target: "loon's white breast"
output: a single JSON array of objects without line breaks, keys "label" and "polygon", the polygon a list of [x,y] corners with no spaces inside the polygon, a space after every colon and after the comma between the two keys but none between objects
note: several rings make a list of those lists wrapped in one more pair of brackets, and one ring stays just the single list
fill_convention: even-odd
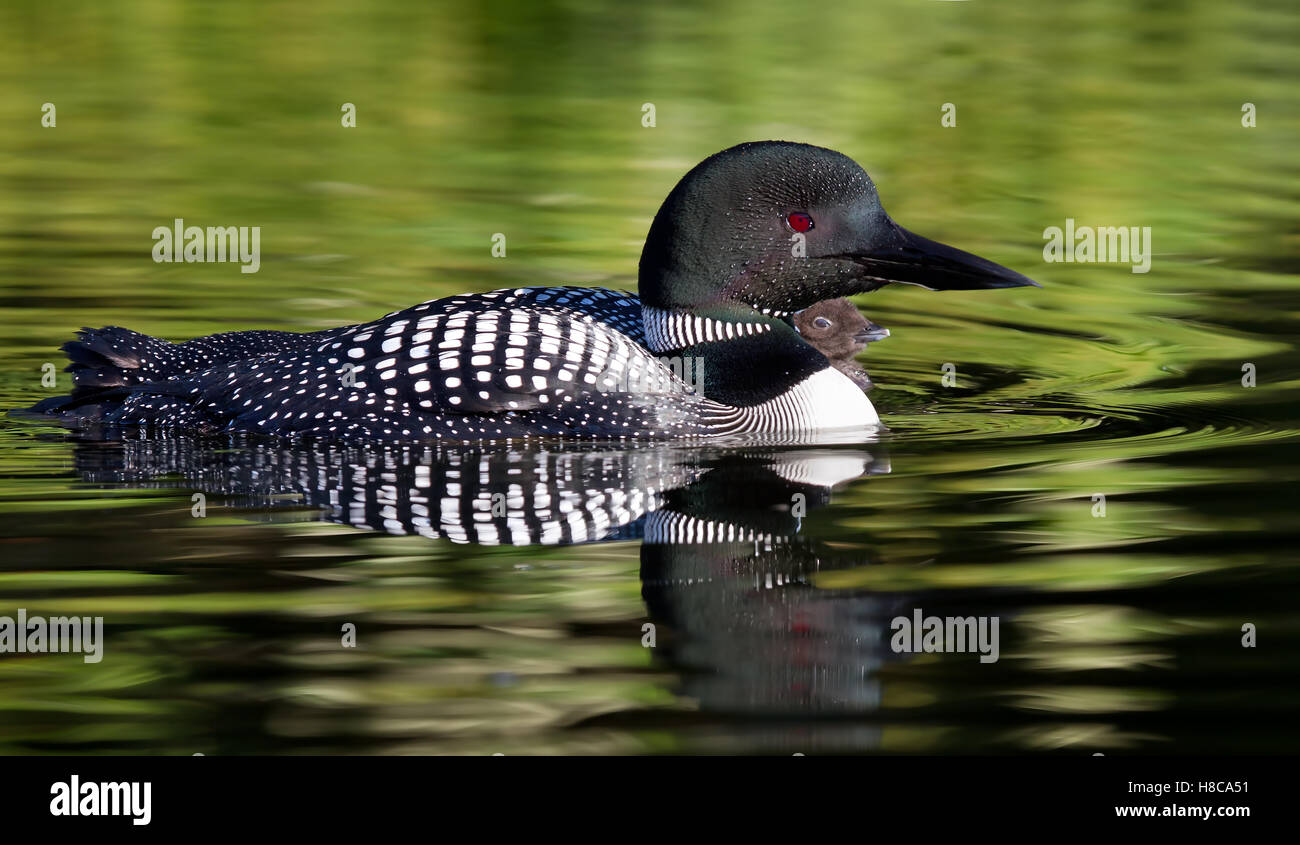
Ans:
[{"label": "loon's white breast", "polygon": [[818,371],[772,399],[752,406],[730,406],[717,403],[701,415],[707,425],[719,433],[802,433],[875,427],[880,425],[879,415],[863,391],[846,376],[831,366]]},{"label": "loon's white breast", "polygon": [[790,393],[798,394],[797,400],[806,402],[808,409],[807,417],[813,429],[818,431],[880,425],[880,417],[864,391],[845,375],[833,367],[829,367],[814,374],[795,387]]}]

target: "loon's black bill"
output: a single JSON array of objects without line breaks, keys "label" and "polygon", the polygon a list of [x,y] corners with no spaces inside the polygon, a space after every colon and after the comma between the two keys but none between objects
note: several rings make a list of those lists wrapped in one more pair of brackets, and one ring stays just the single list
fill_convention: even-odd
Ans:
[{"label": "loon's black bill", "polygon": [[897,226],[894,242],[866,253],[848,256],[869,270],[874,280],[894,283],[913,284],[933,290],[969,290],[1006,288],[1026,286],[1042,287],[1037,282],[1015,271],[973,254],[920,236]]}]

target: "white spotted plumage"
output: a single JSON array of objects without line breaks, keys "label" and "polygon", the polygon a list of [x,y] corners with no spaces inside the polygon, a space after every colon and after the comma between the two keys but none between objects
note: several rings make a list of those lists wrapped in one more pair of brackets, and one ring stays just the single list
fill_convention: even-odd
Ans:
[{"label": "white spotted plumage", "polygon": [[434,439],[479,440],[533,437],[645,438],[690,437],[749,432],[794,432],[877,424],[878,418],[862,391],[833,369],[818,372],[766,402],[739,407],[705,399],[673,372],[658,354],[698,343],[722,343],[771,331],[766,322],[733,322],[645,307],[631,293],[589,288],[521,288],[432,300],[365,324],[306,334],[279,332],[228,333],[175,345],[120,330],[131,337],[132,347],[108,347],[121,359],[122,381],[134,390],[104,414],[104,422],[345,439]]}]

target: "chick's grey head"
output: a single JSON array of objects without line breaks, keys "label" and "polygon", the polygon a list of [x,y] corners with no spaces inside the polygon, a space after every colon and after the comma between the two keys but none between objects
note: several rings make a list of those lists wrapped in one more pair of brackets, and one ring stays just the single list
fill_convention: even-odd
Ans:
[{"label": "chick's grey head", "polygon": [[817,303],[810,307],[792,315],[791,321],[803,339],[832,361],[848,360],[857,356],[868,344],[889,337],[889,331],[864,317],[851,300],[838,298]]}]

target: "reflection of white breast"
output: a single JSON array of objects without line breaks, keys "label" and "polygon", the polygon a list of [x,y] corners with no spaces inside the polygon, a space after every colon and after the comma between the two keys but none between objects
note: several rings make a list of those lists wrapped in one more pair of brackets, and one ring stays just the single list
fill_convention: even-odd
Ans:
[{"label": "reflection of white breast", "polygon": [[864,392],[846,376],[834,368],[828,367],[810,376],[781,395],[760,404],[744,407],[719,406],[703,413],[707,425],[725,433],[758,432],[766,433],[807,432],[873,427],[881,425],[878,414]]},{"label": "reflection of white breast", "polygon": [[863,452],[811,451],[792,452],[775,457],[771,464],[771,470],[784,479],[793,483],[820,486],[829,490],[844,482],[856,479],[866,474],[872,459],[871,455]]}]

